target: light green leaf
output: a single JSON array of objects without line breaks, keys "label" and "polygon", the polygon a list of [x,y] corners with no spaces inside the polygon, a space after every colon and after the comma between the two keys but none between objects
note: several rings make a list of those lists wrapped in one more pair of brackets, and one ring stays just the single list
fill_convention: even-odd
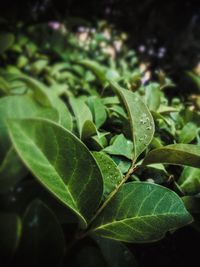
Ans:
[{"label": "light green leaf", "polygon": [[58,123],[62,125],[64,127],[69,130],[72,130],[72,119],[69,111],[67,107],[61,99],[56,95],[54,91],[49,90],[46,86],[37,80],[23,74],[18,74],[20,75],[15,75],[13,76],[13,80],[18,80],[24,82],[29,89],[33,91],[35,99],[43,106],[51,108],[54,108],[58,113],[59,118]]},{"label": "light green leaf", "polygon": [[192,217],[186,210],[181,199],[172,191],[164,187],[155,184],[143,182],[133,182],[123,185],[119,192],[115,195],[108,205],[94,223],[93,228],[91,232],[104,237],[121,241],[138,243],[151,242],[161,239],[165,234],[168,231],[174,230],[187,224],[192,222]]},{"label": "light green leaf", "polygon": [[44,107],[35,101],[34,100],[31,96],[32,95],[23,95],[21,96],[10,96],[4,97],[0,99],[0,162],[3,160],[10,147],[10,142],[7,130],[6,123],[7,119],[12,118],[17,118],[38,117],[45,117],[56,121],[57,123],[59,119],[57,111],[53,109]]},{"label": "light green leaf", "polygon": [[0,215],[0,254],[1,262],[4,263],[4,267],[8,265],[5,263],[9,263],[11,261],[12,257],[18,246],[21,236],[21,221],[17,214],[11,213],[5,213],[1,212]]},{"label": "light green leaf", "polygon": [[94,96],[87,98],[87,103],[92,113],[96,127],[98,128],[102,126],[106,120],[107,116],[106,112],[105,107],[102,103],[100,99]]},{"label": "light green leaf", "polygon": [[22,120],[13,120],[8,123],[11,139],[19,155],[28,168],[47,189],[63,203],[78,215],[84,228],[87,224],[87,221],[91,218],[101,199],[103,191],[103,185],[102,176],[97,164],[92,155],[84,144],[70,132],[62,127],[50,121],[39,119],[26,119]]},{"label": "light green leaf", "polygon": [[200,169],[191,167],[185,167],[181,174],[180,179],[179,177],[178,183],[182,191],[183,191],[187,194],[195,194],[200,193]]},{"label": "light green leaf", "polygon": [[113,89],[120,97],[128,113],[132,132],[134,149],[133,153],[134,157],[133,155],[134,162],[138,157],[146,148],[150,143],[153,137],[154,133],[154,122],[152,116],[150,112],[146,106],[142,101],[139,96],[132,92],[128,90],[126,90],[120,87],[117,83],[110,81],[110,84]]},{"label": "light green leaf", "polygon": [[178,136],[180,144],[181,143],[186,143],[186,144],[191,142],[192,141],[194,140],[197,135],[198,128],[197,125],[191,122],[187,122],[189,123],[185,124]]},{"label": "light green leaf", "polygon": [[96,128],[92,120],[92,114],[89,108],[82,99],[77,99],[73,97],[70,97],[69,101],[72,109],[74,113],[80,138],[83,139],[87,138],[95,134],[96,134]]},{"label": "light green leaf", "polygon": [[145,100],[146,104],[151,111],[157,111],[160,105],[161,101],[161,94],[160,85],[156,83],[152,83],[145,87]]},{"label": "light green leaf", "polygon": [[4,193],[8,191],[11,187],[15,186],[20,180],[24,178],[27,173],[27,171],[22,162],[18,156],[12,146],[8,151],[1,165],[0,166],[0,193]]},{"label": "light green leaf", "polygon": [[155,163],[161,163],[177,165],[184,165],[193,167],[200,168],[200,146],[196,145],[188,144],[176,144],[172,145],[164,146],[163,147],[150,151],[145,158],[142,164],[147,165]]},{"label": "light green leaf", "polygon": [[3,96],[5,93],[5,95],[9,94],[10,90],[9,85],[6,80],[2,77],[0,77],[0,96],[2,91]]},{"label": "light green leaf", "polygon": [[9,33],[3,33],[5,34],[0,34],[0,54],[2,54],[4,52],[9,48],[10,48],[10,45],[11,47],[14,41],[14,35]]},{"label": "light green leaf", "polygon": [[36,199],[29,205],[25,213],[23,220],[22,239],[20,243],[19,256],[20,254],[19,260],[20,266],[28,266],[32,267],[43,266],[60,266],[64,256],[65,252],[65,241],[63,232],[61,226],[58,222],[57,219],[50,209],[40,200]]},{"label": "light green leaf", "polygon": [[123,134],[117,135],[114,141],[113,144],[103,149],[103,151],[111,155],[116,155],[123,156],[131,160],[133,157],[133,143],[125,138]]},{"label": "light green leaf", "polygon": [[104,184],[104,194],[103,192],[104,199],[112,192],[121,181],[123,176],[121,172],[119,170],[117,166],[113,160],[103,152],[93,152],[93,156],[94,156],[99,166],[102,173]]}]

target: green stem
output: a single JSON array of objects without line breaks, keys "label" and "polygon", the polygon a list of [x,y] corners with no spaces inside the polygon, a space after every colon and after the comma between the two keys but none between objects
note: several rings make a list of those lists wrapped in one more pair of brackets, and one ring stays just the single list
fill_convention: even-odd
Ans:
[{"label": "green stem", "polygon": [[94,220],[98,217],[108,204],[115,195],[119,190],[124,183],[128,180],[132,173],[136,170],[137,166],[135,166],[135,162],[132,162],[132,164],[128,171],[121,181],[117,186],[110,194],[104,203],[102,204],[93,217],[90,221],[87,228],[86,232],[82,233],[81,233],[76,237],[79,239],[81,239],[88,235],[88,234],[90,231],[90,229],[89,229]]}]

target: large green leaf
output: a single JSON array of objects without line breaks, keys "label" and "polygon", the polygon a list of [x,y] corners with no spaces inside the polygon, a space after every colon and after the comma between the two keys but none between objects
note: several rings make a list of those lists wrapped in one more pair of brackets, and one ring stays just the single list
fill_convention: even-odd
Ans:
[{"label": "large green leaf", "polygon": [[61,226],[58,222],[57,219],[50,209],[40,200],[36,199],[29,205],[25,213],[23,220],[22,239],[20,243],[19,254],[19,266],[28,266],[32,267],[45,266],[60,266],[65,253],[65,244],[64,235]]},{"label": "large green leaf", "polygon": [[29,169],[47,189],[51,192],[61,201],[78,215],[81,220],[82,226],[85,227],[88,221],[99,204],[102,195],[103,187],[102,176],[97,164],[92,155],[84,144],[70,132],[62,127],[50,121],[39,119],[25,119],[21,120],[13,120],[9,122],[10,135],[13,143],[19,155]]},{"label": "large green leaf", "polygon": [[200,193],[200,168],[196,168],[190,167],[186,166],[188,167],[185,167],[181,174],[180,179],[179,177],[178,183],[181,189],[187,194],[195,194]]},{"label": "large green leaf", "polygon": [[94,223],[92,231],[98,235],[109,238],[122,241],[139,243],[144,242],[152,242],[161,239],[167,231],[174,230],[191,222],[192,218],[185,208],[180,198],[173,191],[155,184],[143,182],[133,182],[123,185],[119,192],[115,195],[108,205]]},{"label": "large green leaf", "polygon": [[94,156],[99,166],[102,173],[104,184],[104,191],[103,195],[105,199],[116,187],[121,181],[123,176],[121,172],[119,170],[115,162],[108,156],[105,153],[101,152],[93,152],[93,156]]},{"label": "large green leaf", "polygon": [[192,141],[194,140],[197,135],[198,130],[198,126],[194,123],[193,122],[189,122],[187,123],[186,123],[180,132],[178,138],[180,143],[186,143],[186,144],[191,142]]},{"label": "large green leaf", "polygon": [[133,142],[134,144],[134,161],[137,159],[140,154],[144,151],[151,141],[153,137],[154,133],[154,122],[151,113],[143,102],[138,95],[128,90],[126,90],[120,87],[117,83],[110,81],[110,84],[113,89],[120,97],[128,113],[131,126]]},{"label": "large green leaf", "polygon": [[155,163],[161,163],[179,165],[185,165],[193,167],[200,168],[200,146],[196,145],[188,144],[173,144],[175,145],[170,145],[166,146],[156,149],[153,150],[148,153],[143,162],[143,165],[147,165]]}]

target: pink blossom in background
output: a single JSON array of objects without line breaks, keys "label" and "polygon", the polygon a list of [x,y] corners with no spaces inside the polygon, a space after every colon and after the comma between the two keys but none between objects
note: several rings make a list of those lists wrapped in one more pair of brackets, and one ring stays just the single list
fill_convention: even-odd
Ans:
[{"label": "pink blossom in background", "polygon": [[50,21],[49,23],[48,21],[48,26],[54,30],[56,30],[60,29],[61,25],[59,22],[55,21]]}]

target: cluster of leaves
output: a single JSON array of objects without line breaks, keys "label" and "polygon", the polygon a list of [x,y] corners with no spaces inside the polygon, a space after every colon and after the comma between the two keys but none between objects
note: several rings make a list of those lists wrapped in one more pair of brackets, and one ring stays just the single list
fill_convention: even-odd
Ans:
[{"label": "cluster of leaves", "polygon": [[[183,196],[187,208],[198,214],[198,194],[200,190],[200,139],[199,135],[200,113],[189,104],[185,107],[179,99],[166,100],[165,90],[175,90],[171,81],[159,72],[157,82],[143,83],[143,74],[138,65],[136,55],[124,45],[124,35],[116,34],[114,30],[102,24],[99,29],[87,28],[77,33],[70,31],[62,24],[58,24],[58,30],[49,29],[47,25],[31,27],[22,33],[21,28],[17,34],[1,34],[0,39],[1,65],[0,74],[0,169],[1,228],[1,250],[5,259],[9,262],[13,254],[15,266],[44,266],[48,264],[59,266],[70,258],[71,266],[136,266],[134,256],[122,242],[135,243],[152,242],[163,238],[165,234],[192,222],[192,217],[186,209],[181,197]],[[72,248],[78,241],[80,245],[74,251]],[[116,42],[121,42],[121,49],[116,48]]]}]

